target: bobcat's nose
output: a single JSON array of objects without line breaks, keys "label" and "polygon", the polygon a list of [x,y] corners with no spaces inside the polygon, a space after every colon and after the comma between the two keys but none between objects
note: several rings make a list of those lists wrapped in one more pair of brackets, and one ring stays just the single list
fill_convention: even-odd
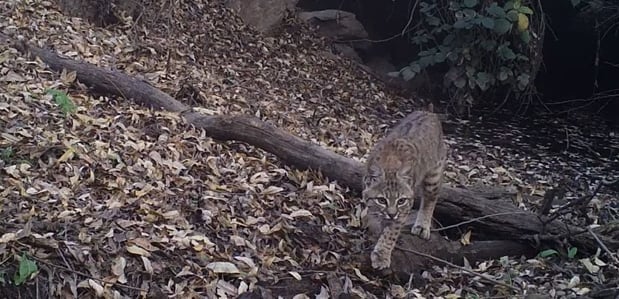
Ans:
[{"label": "bobcat's nose", "polygon": [[388,219],[397,219],[398,215],[399,215],[399,211],[387,211],[387,213],[386,214]]}]

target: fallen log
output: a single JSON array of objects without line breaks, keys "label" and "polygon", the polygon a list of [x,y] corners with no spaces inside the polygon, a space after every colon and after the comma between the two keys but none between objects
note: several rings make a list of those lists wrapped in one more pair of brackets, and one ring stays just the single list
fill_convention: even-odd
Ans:
[{"label": "fallen log", "polygon": [[[458,242],[447,241],[434,231],[431,242],[424,242],[409,234],[402,234],[394,254],[391,270],[396,273],[407,274],[432,260],[400,248],[412,248],[459,264],[464,256],[471,261],[510,255],[532,254],[533,240],[567,239],[582,252],[595,252],[602,242],[612,251],[619,249],[619,240],[600,234],[598,240],[586,230],[563,223],[558,220],[547,221],[547,217],[524,211],[514,206],[508,193],[478,192],[445,186],[440,193],[440,200],[436,208],[435,217],[440,223],[457,227],[456,223],[464,223],[473,230],[473,240],[493,240],[494,242],[471,247],[463,246]],[[61,57],[52,50],[44,49],[13,40],[8,36],[0,34],[0,40],[5,40],[25,55],[39,58],[55,71],[75,71],[79,81],[100,92],[129,99],[147,107],[179,113],[187,122],[205,130],[208,136],[221,141],[242,141],[276,155],[282,162],[300,169],[313,169],[321,172],[327,177],[355,191],[360,191],[363,167],[361,162],[339,155],[313,143],[302,139],[252,116],[236,115],[204,116],[146,82],[120,72],[99,67],[89,63]],[[376,219],[367,219],[370,236],[374,239],[381,228]],[[493,246],[482,247],[489,244]]]}]

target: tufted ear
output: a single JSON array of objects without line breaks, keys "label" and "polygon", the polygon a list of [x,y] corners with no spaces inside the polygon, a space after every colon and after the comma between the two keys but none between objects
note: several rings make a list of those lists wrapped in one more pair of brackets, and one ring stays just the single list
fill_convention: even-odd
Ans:
[{"label": "tufted ear", "polygon": [[375,165],[371,165],[366,169],[366,173],[363,178],[365,185],[369,185],[374,182],[380,178],[384,176],[384,172],[379,166]]},{"label": "tufted ear", "polygon": [[397,177],[401,179],[410,179],[411,175],[412,165],[409,161],[409,163],[403,163],[400,168],[397,172]]}]

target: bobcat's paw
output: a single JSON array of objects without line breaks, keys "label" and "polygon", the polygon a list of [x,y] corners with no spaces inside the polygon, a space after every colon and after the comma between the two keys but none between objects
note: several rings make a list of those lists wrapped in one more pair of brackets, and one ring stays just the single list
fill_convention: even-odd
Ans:
[{"label": "bobcat's paw", "polygon": [[376,251],[372,251],[371,255],[371,259],[372,267],[378,270],[381,270],[389,267],[391,263],[390,256],[387,254],[380,254],[382,253]]},{"label": "bobcat's paw", "polygon": [[430,231],[430,227],[424,227],[420,225],[416,224],[412,227],[411,232],[414,235],[420,236],[419,237],[426,240],[430,239],[430,235],[431,235]]}]

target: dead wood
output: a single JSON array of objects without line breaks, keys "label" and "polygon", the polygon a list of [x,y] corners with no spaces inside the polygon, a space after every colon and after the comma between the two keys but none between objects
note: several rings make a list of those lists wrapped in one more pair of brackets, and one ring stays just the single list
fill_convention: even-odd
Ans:
[{"label": "dead wood", "polygon": [[[310,169],[321,171],[326,177],[359,192],[363,168],[361,162],[337,154],[251,116],[237,115],[206,116],[194,111],[188,106],[176,100],[148,83],[117,71],[105,69],[92,64],[61,57],[53,51],[36,47],[13,41],[9,37],[0,35],[0,40],[8,41],[24,54],[39,58],[55,71],[75,71],[80,82],[103,93],[119,96],[145,106],[179,113],[187,122],[205,130],[208,136],[221,141],[235,140],[245,142],[275,155],[285,163],[300,169]],[[509,193],[472,191],[460,188],[443,187],[434,217],[443,225],[452,225],[463,222],[467,223],[456,227],[462,229],[472,229],[472,246],[461,246],[459,242],[447,241],[435,232],[430,242],[423,242],[409,234],[402,234],[399,247],[410,248],[458,263],[465,257],[471,261],[510,255],[531,254],[533,240],[569,239],[581,251],[594,252],[600,246],[598,241],[584,229],[568,225],[556,220],[546,223],[547,217],[524,211],[514,206]],[[408,273],[431,261],[413,253],[396,249],[391,270],[400,274]],[[619,250],[619,241],[600,233],[599,238],[610,250]],[[370,234],[375,235],[380,228],[375,219],[368,219]],[[484,244],[479,240],[495,240]]]}]

